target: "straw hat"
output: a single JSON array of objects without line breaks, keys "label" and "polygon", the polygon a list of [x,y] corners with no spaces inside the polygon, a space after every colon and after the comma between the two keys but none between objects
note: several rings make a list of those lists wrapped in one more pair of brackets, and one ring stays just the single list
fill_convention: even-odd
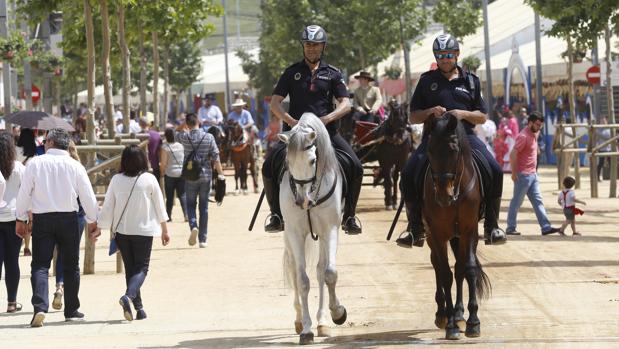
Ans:
[{"label": "straw hat", "polygon": [[239,98],[237,98],[234,102],[233,104],[232,102],[232,107],[242,107],[246,105],[246,103],[243,99]]}]

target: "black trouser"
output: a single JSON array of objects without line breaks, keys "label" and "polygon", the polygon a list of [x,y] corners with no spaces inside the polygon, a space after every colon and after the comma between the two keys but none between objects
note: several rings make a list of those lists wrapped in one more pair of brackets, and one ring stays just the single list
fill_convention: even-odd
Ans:
[{"label": "black trouser", "polygon": [[16,224],[14,220],[9,222],[0,222],[0,277],[2,274],[2,267],[4,264],[5,270],[5,281],[7,292],[7,302],[15,302],[20,278],[20,270],[18,261],[20,248],[22,243],[22,239],[16,235],[15,230]]},{"label": "black trouser", "polygon": [[358,121],[371,122],[379,124],[381,120],[377,114],[373,114],[369,112],[365,114],[359,111],[355,111],[353,115],[353,119]]},{"label": "black trouser", "polygon": [[[605,156],[600,156],[598,157],[597,172],[597,176],[600,181],[603,177],[603,175],[602,170],[605,164],[605,162],[609,161],[609,158]],[[600,151],[599,154],[602,153],[607,152],[605,151]]]},{"label": "black trouser", "polygon": [[[286,144],[282,142],[278,142],[266,155],[262,169],[262,173],[264,184],[264,188],[271,213],[281,216],[279,201],[279,184],[277,181],[284,165],[286,152]],[[345,203],[344,216],[343,218],[354,217],[357,203],[361,188],[363,172],[363,167],[352,148],[338,133],[330,137],[333,147],[348,154],[353,164],[353,173],[352,178],[347,178],[347,190]]]},{"label": "black trouser", "polygon": [[128,235],[116,233],[115,238],[122,257],[125,270],[126,285],[127,287],[125,295],[127,295],[132,301],[136,310],[143,309],[140,289],[144,282],[148,271],[153,240],[152,236]]},{"label": "black trouser", "polygon": [[166,210],[169,218],[172,219],[172,209],[174,205],[174,193],[176,192],[178,198],[180,202],[181,208],[184,216],[187,217],[186,207],[186,203],[185,180],[181,177],[170,177],[166,175],[164,177],[164,183],[166,199]]},{"label": "black trouser", "polygon": [[33,214],[31,280],[33,293],[32,302],[35,312],[47,312],[49,307],[48,291],[48,276],[54,248],[57,244],[59,254],[62,255],[64,279],[64,296],[65,306],[64,313],[65,317],[69,317],[81,306],[78,297],[80,282],[79,255],[79,246],[80,238],[77,212],[55,212],[53,213]]},{"label": "black trouser", "polygon": [[[468,140],[471,148],[479,152],[486,160],[490,166],[492,178],[491,189],[488,193],[485,193],[485,218],[484,228],[492,228],[496,227],[498,216],[498,211],[497,204],[502,196],[503,182],[503,173],[501,168],[494,157],[487,149],[484,143],[475,135],[467,135]],[[421,193],[418,193],[418,187],[415,181],[421,175],[420,171],[427,165],[428,161],[426,153],[428,137],[424,137],[420,145],[408,160],[402,171],[402,178],[401,182],[402,196],[405,201],[413,203],[421,203]]]}]

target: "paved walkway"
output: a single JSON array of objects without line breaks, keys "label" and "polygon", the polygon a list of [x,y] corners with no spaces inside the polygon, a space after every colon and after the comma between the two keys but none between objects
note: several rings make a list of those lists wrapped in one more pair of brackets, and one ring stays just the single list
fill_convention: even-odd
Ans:
[{"label": "paved walkway", "polygon": [[[172,241],[168,247],[155,244],[150,271],[143,289],[144,304],[149,317],[146,321],[125,322],[117,301],[124,291],[124,275],[115,273],[115,259],[106,255],[107,243],[101,241],[97,249],[96,275],[82,276],[80,296],[87,322],[66,324],[61,311],[50,312],[42,329],[27,328],[32,315],[30,301],[29,258],[21,257],[22,277],[18,298],[25,310],[15,314],[0,313],[0,348],[260,348],[264,347],[295,348],[298,340],[293,327],[292,292],[284,288],[281,265],[283,243],[281,234],[265,234],[260,227],[267,210],[263,208],[255,232],[247,232],[248,223],[258,198],[257,193],[246,196],[228,196],[222,207],[210,206],[209,247],[202,249],[187,246],[188,229],[185,223],[171,223]],[[619,243],[619,199],[588,199],[588,188],[582,188],[578,195],[589,203],[578,223],[583,237],[540,236],[531,207],[525,201],[519,217],[519,229],[525,233],[502,246],[480,246],[480,258],[493,284],[492,297],[480,305],[482,336],[477,339],[462,339],[459,343],[482,347],[518,348],[541,347],[598,348],[619,347],[619,261],[618,257]],[[417,345],[450,346],[456,343],[443,340],[444,332],[434,327],[434,274],[429,261],[429,248],[406,250],[384,240],[394,212],[382,210],[382,188],[364,187],[359,209],[365,233],[358,236],[340,235],[338,294],[350,314],[344,326],[332,328],[332,338],[317,338],[317,348],[403,348]],[[556,176],[553,169],[543,169],[541,179],[544,198],[553,224],[559,225],[563,217],[556,201]],[[501,220],[503,226],[512,188],[510,179],[506,176]],[[311,312],[316,312],[317,292],[313,288],[310,294]],[[600,192],[604,197],[608,192],[608,182],[602,182]],[[176,205],[173,219],[180,222],[180,208]],[[1,287],[0,298],[5,299],[5,289]],[[405,223],[402,219],[397,229],[403,230]]]}]

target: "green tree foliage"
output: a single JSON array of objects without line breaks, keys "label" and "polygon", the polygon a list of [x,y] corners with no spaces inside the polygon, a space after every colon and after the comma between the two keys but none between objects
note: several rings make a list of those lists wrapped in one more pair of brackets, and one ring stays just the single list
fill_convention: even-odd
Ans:
[{"label": "green tree foliage", "polygon": [[199,46],[183,41],[178,41],[178,42],[170,46],[170,79],[169,83],[176,92],[180,92],[190,87],[193,82],[195,82],[201,71],[201,59]]},{"label": "green tree foliage", "polygon": [[466,36],[475,32],[482,23],[481,4],[480,0],[467,1],[457,0],[440,0],[435,6],[433,10],[433,17],[434,21],[443,24],[445,32],[449,33],[455,37],[460,41]]},{"label": "green tree foliage", "polygon": [[269,95],[278,78],[286,67],[303,58],[299,38],[304,26],[311,24],[321,25],[328,33],[328,42],[325,56],[325,61],[346,71],[353,72],[378,63],[400,47],[402,37],[408,40],[413,39],[422,33],[426,25],[426,16],[420,0],[378,0],[374,1],[310,0],[295,1],[291,0],[265,0],[262,4],[260,47],[260,53],[257,60],[253,59],[245,52],[236,53],[242,58],[244,71],[249,75],[251,85],[259,90],[259,95]]},{"label": "green tree foliage", "polygon": [[550,35],[566,39],[568,36],[572,38],[577,52],[579,48],[584,49],[592,48],[594,40],[601,36],[609,21],[613,24],[616,31],[619,27],[619,3],[615,0],[583,0],[566,2],[561,0],[525,0],[525,2],[531,6],[540,14],[555,21],[554,25],[548,32]]}]

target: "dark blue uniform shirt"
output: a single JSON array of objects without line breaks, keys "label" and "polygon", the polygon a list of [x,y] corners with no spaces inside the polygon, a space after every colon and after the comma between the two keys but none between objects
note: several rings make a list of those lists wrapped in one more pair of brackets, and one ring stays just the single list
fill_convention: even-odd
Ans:
[{"label": "dark blue uniform shirt", "polygon": [[[327,115],[334,110],[333,98],[337,99],[343,97],[349,97],[347,88],[341,73],[338,69],[325,63],[321,60],[317,69],[312,73],[309,67],[304,60],[289,66],[281,76],[272,94],[284,97],[290,95],[290,104],[288,113],[295,119],[299,120],[303,113],[307,112],[311,112],[320,117]],[[326,127],[330,135],[334,135],[337,131],[337,123],[331,122]],[[288,124],[284,123],[284,131],[291,130]]]},{"label": "dark blue uniform shirt", "polygon": [[[455,109],[470,111],[478,110],[486,114],[485,104],[480,92],[480,82],[477,76],[471,73],[464,73],[462,69],[458,66],[459,77],[450,81],[444,77],[438,69],[427,72],[421,75],[419,82],[412,97],[410,107],[410,111],[422,110],[437,106],[443,106],[447,111]],[[463,124],[466,130],[467,134],[474,134],[473,129],[475,125],[463,119]]]}]

